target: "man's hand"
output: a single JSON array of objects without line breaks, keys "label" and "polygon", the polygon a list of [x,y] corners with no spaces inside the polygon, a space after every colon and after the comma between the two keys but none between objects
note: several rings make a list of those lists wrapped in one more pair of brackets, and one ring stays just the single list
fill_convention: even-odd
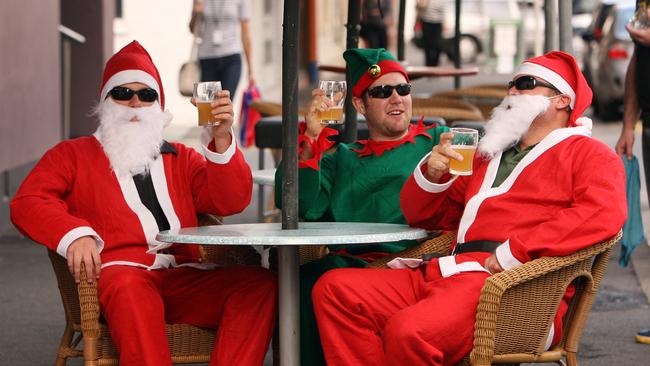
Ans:
[{"label": "man's hand", "polygon": [[642,45],[647,47],[650,46],[650,28],[638,29],[636,29],[629,26],[631,25],[626,25],[626,28],[630,35],[632,39],[636,41]]},{"label": "man's hand", "polygon": [[325,92],[321,89],[314,89],[312,92],[312,98],[305,118],[307,127],[305,134],[312,139],[316,139],[325,126],[321,124],[318,114],[319,111],[326,111],[332,106],[333,102],[329,99],[325,97]]},{"label": "man's hand", "polygon": [[77,239],[71,243],[67,250],[66,256],[69,270],[74,277],[76,283],[80,283],[80,271],[82,261],[85,265],[88,283],[92,283],[95,279],[99,279],[101,262],[100,256],[97,247],[97,243],[93,237],[89,236],[84,236]]},{"label": "man's hand", "polygon": [[634,129],[623,129],[615,147],[616,152],[620,157],[624,154],[627,156],[628,160],[632,159],[633,154],[634,136]]},{"label": "man's hand", "polygon": [[449,165],[450,159],[455,159],[460,161],[464,160],[462,156],[451,148],[451,140],[453,135],[450,131],[445,133],[441,134],[439,144],[433,147],[431,154],[428,159],[427,164],[427,168],[425,176],[428,180],[434,183],[438,183],[443,175],[449,172]]},{"label": "man's hand", "polygon": [[491,254],[486,260],[484,264],[484,268],[488,270],[491,274],[495,274],[504,271],[504,269],[500,264],[497,259],[496,254]]},{"label": "man's hand", "polygon": [[[211,102],[211,112],[215,120],[214,124],[211,127],[213,132],[213,136],[215,144],[215,151],[218,153],[224,153],[232,143],[231,129],[233,122],[234,111],[229,91],[225,90],[217,91],[217,99]],[[196,107],[196,101],[193,96],[189,101]]]}]

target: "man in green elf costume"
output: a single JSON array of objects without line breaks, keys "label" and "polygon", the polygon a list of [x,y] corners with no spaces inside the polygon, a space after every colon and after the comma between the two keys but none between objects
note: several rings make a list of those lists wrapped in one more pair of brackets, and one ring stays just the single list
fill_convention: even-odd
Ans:
[{"label": "man in green elf costume", "polygon": [[[400,208],[400,190],[421,158],[438,143],[440,134],[448,130],[445,126],[425,127],[421,119],[417,124],[410,125],[412,108],[409,79],[403,67],[390,53],[383,49],[348,49],[343,55],[351,76],[354,108],[365,117],[368,127],[369,139],[336,146],[328,138],[339,133],[322,125],[317,113],[326,110],[332,105],[320,89],[314,90],[304,123],[300,125],[299,147],[299,215],[305,221],[370,222],[406,224],[405,219]],[[322,259],[302,265],[300,274],[301,288],[301,365],[325,365],[312,305],[311,290],[317,279],[328,270],[336,268],[355,267],[362,268],[372,261],[403,250],[416,243],[411,241],[366,245],[329,245],[330,254]],[[281,204],[282,168],[281,164],[276,175],[276,202]]]}]

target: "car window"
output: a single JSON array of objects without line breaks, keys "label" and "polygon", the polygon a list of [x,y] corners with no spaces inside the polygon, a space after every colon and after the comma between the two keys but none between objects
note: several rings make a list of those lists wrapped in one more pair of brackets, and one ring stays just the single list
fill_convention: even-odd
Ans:
[{"label": "car window", "polygon": [[614,25],[613,34],[616,39],[622,40],[626,40],[630,39],[629,33],[625,27],[631,18],[634,14],[635,10],[633,7],[628,7],[624,8],[619,8],[617,12],[616,20]]}]

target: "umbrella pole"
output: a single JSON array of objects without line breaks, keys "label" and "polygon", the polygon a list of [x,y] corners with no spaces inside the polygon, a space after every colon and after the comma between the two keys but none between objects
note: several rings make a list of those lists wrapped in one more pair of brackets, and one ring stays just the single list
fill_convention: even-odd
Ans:
[{"label": "umbrella pole", "polygon": [[[282,58],[282,115],[283,157],[282,206],[282,229],[298,229],[298,158],[297,154],[298,132],[298,50],[299,28],[299,5],[298,0],[285,0],[284,5]],[[298,250],[297,246],[282,246],[278,247],[279,317],[280,364],[284,366],[298,366],[300,362],[299,339],[300,335],[299,324],[299,271]]]},{"label": "umbrella pole", "polygon": [[[357,113],[352,104],[352,84],[350,75],[346,70],[346,81],[348,88],[346,95],[345,106],[344,142],[349,143],[354,142],[357,137]],[[348,16],[346,26],[347,30],[346,49],[354,48],[358,47],[360,24],[360,0],[349,0],[348,5]]]}]

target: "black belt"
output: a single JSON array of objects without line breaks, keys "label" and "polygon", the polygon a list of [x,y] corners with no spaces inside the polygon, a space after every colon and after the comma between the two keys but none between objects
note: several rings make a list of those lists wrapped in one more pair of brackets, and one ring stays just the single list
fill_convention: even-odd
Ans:
[{"label": "black belt", "polygon": [[470,252],[494,252],[496,248],[500,244],[500,242],[485,240],[476,240],[471,242],[459,243],[457,244],[452,252],[452,256],[453,255]]},{"label": "black belt", "polygon": [[[496,247],[502,243],[495,241],[481,240],[469,241],[471,242],[461,243],[457,244],[451,254],[451,255],[455,255],[463,253],[472,252],[486,252],[490,253],[495,251]],[[421,259],[425,261],[429,261],[433,259],[445,256],[445,254],[435,253],[426,253],[421,255]]]}]

